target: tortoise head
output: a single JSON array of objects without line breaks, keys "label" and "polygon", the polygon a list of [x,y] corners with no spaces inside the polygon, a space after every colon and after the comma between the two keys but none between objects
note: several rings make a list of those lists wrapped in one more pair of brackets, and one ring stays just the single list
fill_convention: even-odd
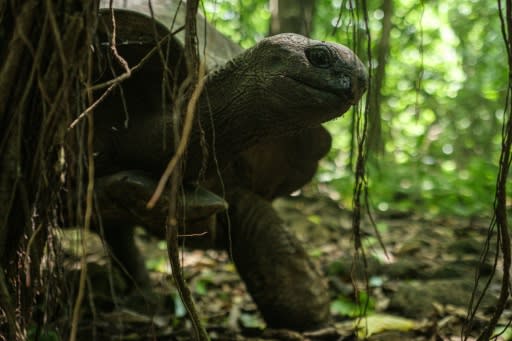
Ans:
[{"label": "tortoise head", "polygon": [[264,39],[234,60],[237,92],[249,97],[243,102],[251,103],[258,112],[255,116],[266,122],[271,121],[275,124],[286,123],[290,128],[297,129],[316,125],[342,115],[353,105],[359,101],[367,87],[367,72],[362,62],[349,48],[335,43],[313,40],[300,35],[287,33],[274,36]]}]

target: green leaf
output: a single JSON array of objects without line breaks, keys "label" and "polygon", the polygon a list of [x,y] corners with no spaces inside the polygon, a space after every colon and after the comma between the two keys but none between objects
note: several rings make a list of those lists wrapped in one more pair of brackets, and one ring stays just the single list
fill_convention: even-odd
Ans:
[{"label": "green leaf", "polygon": [[333,315],[338,315],[350,317],[359,317],[364,315],[364,314],[372,311],[374,307],[374,303],[373,299],[369,298],[365,292],[360,292],[359,295],[358,302],[355,302],[352,300],[343,296],[340,296],[335,300],[331,302],[330,310]]},{"label": "green leaf", "polygon": [[316,225],[320,225],[321,223],[321,217],[318,215],[309,215],[307,218],[310,222]]},{"label": "green leaf", "polygon": [[200,295],[206,295],[207,291],[207,285],[211,283],[209,280],[205,279],[201,279],[195,282],[195,292]]}]

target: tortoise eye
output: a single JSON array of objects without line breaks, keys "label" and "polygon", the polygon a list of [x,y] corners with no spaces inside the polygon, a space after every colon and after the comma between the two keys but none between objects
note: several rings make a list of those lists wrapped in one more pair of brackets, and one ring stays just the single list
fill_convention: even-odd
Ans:
[{"label": "tortoise eye", "polygon": [[331,52],[327,46],[323,45],[318,45],[312,47],[306,48],[305,53],[307,58],[311,64],[317,67],[322,68],[329,68],[332,64],[332,56]]}]

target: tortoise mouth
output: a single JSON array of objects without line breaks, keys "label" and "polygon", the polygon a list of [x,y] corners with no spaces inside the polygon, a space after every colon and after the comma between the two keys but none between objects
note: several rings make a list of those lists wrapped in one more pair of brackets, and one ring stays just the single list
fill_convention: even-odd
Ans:
[{"label": "tortoise mouth", "polygon": [[335,89],[325,84],[321,86],[295,77],[289,76],[285,76],[302,86],[324,98],[327,96],[330,97],[334,97],[334,101],[336,101],[340,108],[340,109],[344,109],[349,106],[353,105],[357,103],[359,99],[354,97],[350,89],[345,90]]}]

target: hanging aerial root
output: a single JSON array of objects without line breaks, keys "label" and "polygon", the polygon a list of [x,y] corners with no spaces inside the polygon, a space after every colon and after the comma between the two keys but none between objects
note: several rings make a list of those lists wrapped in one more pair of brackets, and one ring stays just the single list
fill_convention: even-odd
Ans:
[{"label": "hanging aerial root", "polygon": [[502,256],[502,269],[503,275],[500,294],[493,314],[482,332],[477,339],[480,341],[485,341],[495,337],[494,332],[497,324],[505,308],[510,296],[510,278],[511,256],[510,236],[508,229],[506,198],[507,188],[506,188],[509,171],[512,158],[511,152],[512,142],[512,119],[511,115],[512,101],[512,44],[511,40],[512,34],[512,0],[507,0],[505,6],[505,13],[503,13],[502,1],[498,0],[499,18],[500,18],[503,37],[507,51],[509,71],[509,80],[505,106],[502,130],[502,148],[500,156],[494,203],[494,211],[488,231],[488,234],[480,262],[484,262],[487,258],[490,242],[496,231],[497,247],[494,263],[494,268],[492,274],[485,284],[484,289],[474,305],[476,294],[476,290],[480,277],[478,271],[475,280],[475,285],[468,310],[468,316],[462,332],[465,340],[468,338],[472,323],[483,297],[486,293],[494,276],[501,250]]}]

